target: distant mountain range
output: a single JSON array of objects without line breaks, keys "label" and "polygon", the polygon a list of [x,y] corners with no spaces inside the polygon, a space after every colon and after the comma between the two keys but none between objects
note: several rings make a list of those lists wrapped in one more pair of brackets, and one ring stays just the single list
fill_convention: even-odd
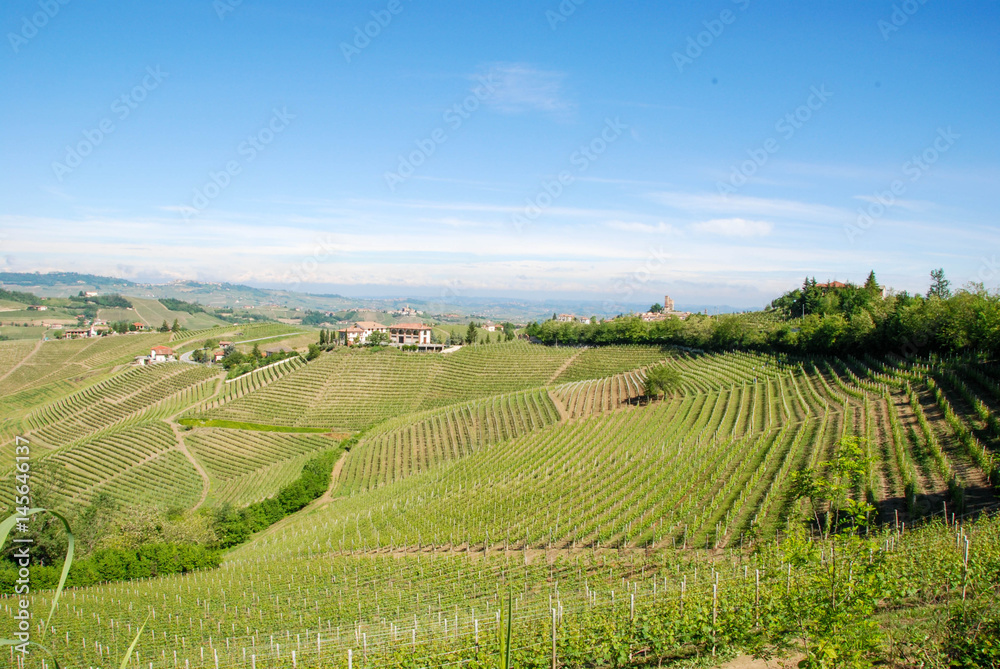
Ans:
[{"label": "distant mountain range", "polygon": [[[271,288],[259,288],[241,284],[177,281],[166,283],[141,283],[119,278],[70,272],[28,273],[0,272],[0,287],[25,291],[48,297],[73,295],[80,291],[97,291],[101,293],[118,293],[128,296],[156,298],[174,298],[213,307],[257,307],[269,305],[324,311],[339,311],[353,309],[378,309],[391,310],[406,306],[430,314],[453,314],[483,319],[525,321],[546,319],[554,313],[570,313],[580,316],[612,316],[622,313],[645,311],[651,305],[643,303],[611,304],[607,301],[560,299],[534,300],[493,297],[456,296],[438,300],[410,297],[354,298],[332,293],[313,293]],[[704,312],[711,314],[739,312],[744,310],[726,305],[681,304],[676,305],[677,310]]]}]

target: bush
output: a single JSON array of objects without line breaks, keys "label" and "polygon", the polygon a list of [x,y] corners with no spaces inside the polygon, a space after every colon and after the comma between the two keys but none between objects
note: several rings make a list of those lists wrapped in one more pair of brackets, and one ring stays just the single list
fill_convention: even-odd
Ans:
[{"label": "bush", "polygon": [[215,514],[213,525],[217,538],[216,548],[227,548],[241,543],[247,540],[251,534],[262,530],[288,515],[301,509],[324,493],[329,486],[333,468],[340,454],[339,450],[325,452],[313,459],[304,466],[299,478],[280,490],[275,496],[237,510],[228,505],[219,508]]},{"label": "bush", "polygon": [[[221,551],[207,546],[192,544],[156,543],[142,546],[136,549],[100,549],[85,558],[74,561],[68,575],[66,585],[70,587],[82,587],[106,582],[145,578],[217,567],[221,562]],[[56,588],[62,569],[62,561],[51,565],[31,567],[31,583],[33,589]],[[0,568],[0,592],[12,594],[17,575],[17,566],[5,560]]]},{"label": "bush", "polygon": [[1000,613],[995,609],[984,606],[980,606],[956,613],[948,621],[946,628],[947,632],[943,647],[944,653],[948,657],[950,666],[963,668],[1000,667]]}]

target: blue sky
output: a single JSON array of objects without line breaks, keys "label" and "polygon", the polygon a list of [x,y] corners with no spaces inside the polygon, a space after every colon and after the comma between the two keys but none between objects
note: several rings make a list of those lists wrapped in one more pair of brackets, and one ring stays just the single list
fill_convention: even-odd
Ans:
[{"label": "blue sky", "polygon": [[408,0],[350,2],[176,1],[163,3],[9,0],[0,11],[0,86],[5,93],[0,112],[0,267],[9,271],[79,270],[145,280],[220,280],[363,295],[581,297],[640,303],[670,293],[679,302],[758,307],[806,277],[862,281],[870,268],[897,290],[925,291],[930,270],[942,266],[955,284],[982,280],[991,288],[1000,283],[998,209],[1000,174],[1000,2],[768,2],[753,0],[674,3],[583,0],[478,3]]}]

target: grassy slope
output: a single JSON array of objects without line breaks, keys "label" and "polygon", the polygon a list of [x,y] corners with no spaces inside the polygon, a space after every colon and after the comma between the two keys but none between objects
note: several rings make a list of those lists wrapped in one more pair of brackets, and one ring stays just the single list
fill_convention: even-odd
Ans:
[{"label": "grassy slope", "polygon": [[207,328],[225,324],[221,320],[205,313],[190,314],[186,312],[171,311],[162,305],[158,300],[130,297],[128,298],[134,306],[132,311],[138,320],[152,327],[159,327],[164,320],[171,325],[176,318],[181,326],[193,330]]}]

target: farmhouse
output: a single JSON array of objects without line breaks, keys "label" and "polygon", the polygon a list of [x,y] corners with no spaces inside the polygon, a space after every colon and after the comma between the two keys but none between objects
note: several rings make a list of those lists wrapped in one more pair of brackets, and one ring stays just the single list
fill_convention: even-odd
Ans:
[{"label": "farmhouse", "polygon": [[163,346],[156,346],[151,348],[151,352],[148,360],[152,363],[174,361],[176,358],[176,354],[174,350],[169,347]]},{"label": "farmhouse", "polygon": [[213,362],[218,363],[222,361],[226,354],[225,350],[220,349],[213,352],[212,356]]},{"label": "farmhouse", "polygon": [[262,352],[263,352],[264,357],[269,357],[280,354],[286,353],[290,353],[294,352],[293,349],[287,346],[278,344],[280,345],[274,345],[264,348]]},{"label": "farmhouse", "polygon": [[409,345],[413,344],[420,345],[431,343],[431,327],[421,323],[401,323],[389,327],[391,340],[393,344]]},{"label": "farmhouse", "polygon": [[356,326],[352,326],[347,328],[338,329],[338,337],[341,344],[350,345],[365,343],[361,336],[364,335],[364,330]]},{"label": "farmhouse", "polygon": [[573,322],[576,320],[576,316],[571,314],[560,314],[556,317],[557,322]]},{"label": "farmhouse", "polygon": [[349,328],[345,328],[338,330],[338,336],[342,344],[352,345],[357,344],[365,344],[370,334],[377,331],[388,334],[389,330],[389,326],[373,321],[359,321]]}]

